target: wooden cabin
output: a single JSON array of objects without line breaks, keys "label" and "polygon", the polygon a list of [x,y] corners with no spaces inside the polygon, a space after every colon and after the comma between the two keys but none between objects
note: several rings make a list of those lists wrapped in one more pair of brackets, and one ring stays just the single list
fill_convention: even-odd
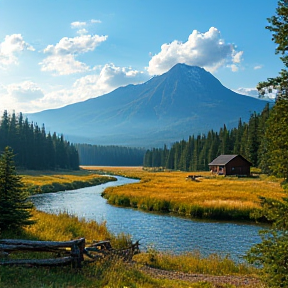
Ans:
[{"label": "wooden cabin", "polygon": [[221,155],[216,158],[210,163],[208,164],[209,166],[210,171],[214,174],[223,175],[230,175],[249,176],[250,174],[250,168],[252,164],[251,162],[250,162],[240,155]]}]

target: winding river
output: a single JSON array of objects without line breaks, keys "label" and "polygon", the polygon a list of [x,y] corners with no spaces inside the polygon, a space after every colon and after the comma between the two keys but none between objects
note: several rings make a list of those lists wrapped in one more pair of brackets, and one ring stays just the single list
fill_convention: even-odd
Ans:
[{"label": "winding river", "polygon": [[254,225],[227,222],[209,221],[200,221],[187,219],[168,215],[148,213],[133,209],[115,207],[107,204],[105,199],[101,197],[101,194],[106,187],[122,185],[137,182],[138,180],[117,176],[117,181],[109,182],[101,185],[75,190],[35,195],[30,197],[37,209],[49,213],[57,213],[64,211],[82,218],[99,222],[105,221],[109,230],[117,234],[123,232],[131,235],[133,241],[140,239],[141,249],[145,250],[150,247],[162,251],[172,251],[175,253],[184,253],[197,249],[204,255],[208,255],[213,253],[217,253],[223,256],[230,255],[231,258],[240,262],[242,257],[249,248],[261,240],[257,233],[262,227]]}]

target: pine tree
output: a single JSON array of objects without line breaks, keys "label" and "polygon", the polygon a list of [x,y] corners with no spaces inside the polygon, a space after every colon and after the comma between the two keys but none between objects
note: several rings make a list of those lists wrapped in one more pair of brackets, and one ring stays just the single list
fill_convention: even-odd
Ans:
[{"label": "pine tree", "polygon": [[269,168],[272,172],[272,173],[278,177],[282,177],[288,180],[288,99],[279,99],[276,104],[271,111],[270,116],[267,122],[267,126],[266,130],[265,137],[267,152],[266,156]]},{"label": "pine tree", "polygon": [[[267,127],[265,131],[265,148],[267,148],[267,158],[269,166],[273,174],[288,179],[288,84],[288,22],[288,0],[279,0],[276,15],[268,19],[271,25],[266,28],[273,32],[273,41],[277,44],[276,54],[280,53],[285,68],[280,72],[280,76],[268,79],[268,81],[259,83],[258,86],[260,93],[272,87],[279,89],[279,94],[275,105],[272,109],[267,123]],[[269,199],[262,199],[262,215],[273,223],[272,229],[266,231],[266,235],[262,233],[262,242],[252,247],[248,255],[249,262],[255,264],[259,264],[262,268],[263,275],[266,283],[271,287],[288,287],[288,279],[287,275],[288,265],[288,254],[287,250],[288,236],[288,199],[284,197],[283,201],[277,201]]]},{"label": "pine tree", "polygon": [[4,152],[0,157],[0,221],[0,229],[2,230],[15,229],[20,228],[23,226],[32,224],[34,222],[30,219],[31,217],[31,212],[32,204],[26,201],[28,196],[24,189],[20,176],[16,175],[16,170],[13,158],[14,156],[11,148],[7,146]]}]

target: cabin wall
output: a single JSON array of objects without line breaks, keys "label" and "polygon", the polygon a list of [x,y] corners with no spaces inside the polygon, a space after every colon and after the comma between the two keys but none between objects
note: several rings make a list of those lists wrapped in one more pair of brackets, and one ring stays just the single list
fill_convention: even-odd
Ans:
[{"label": "cabin wall", "polygon": [[245,160],[240,157],[237,157],[233,159],[228,163],[226,165],[226,175],[245,175],[249,176],[250,174],[250,165]]}]

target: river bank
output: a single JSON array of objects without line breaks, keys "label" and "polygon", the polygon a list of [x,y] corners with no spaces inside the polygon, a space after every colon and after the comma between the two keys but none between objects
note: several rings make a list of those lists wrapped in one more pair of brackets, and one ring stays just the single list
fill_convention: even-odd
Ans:
[{"label": "river bank", "polygon": [[25,186],[27,190],[30,195],[63,191],[68,190],[73,190],[88,187],[94,186],[117,180],[116,177],[99,175],[94,171],[83,170],[75,171],[44,171],[27,170],[21,171],[19,173]]},{"label": "river bank", "polygon": [[[216,262],[211,258],[198,255],[188,255],[185,252],[185,260],[181,260],[181,256],[159,253],[154,250],[150,250],[138,259],[136,261],[137,265],[130,265],[120,260],[95,263],[82,268],[81,273],[77,273],[69,267],[49,268],[1,267],[0,272],[0,279],[1,287],[6,288],[21,287],[25,288],[38,287],[51,287],[51,282],[56,287],[114,287],[141,287],[146,288],[171,287],[180,288],[189,287],[198,288],[202,287],[217,288],[249,287],[257,288],[264,287],[257,279],[258,271],[250,268],[244,264],[236,264],[231,260],[226,257],[218,257]],[[35,211],[34,214],[36,224],[26,229],[23,235],[17,235],[16,237],[41,240],[56,240],[63,241],[83,237],[90,240],[107,238],[114,239],[113,245],[123,245],[129,243],[129,238],[123,234],[119,234],[115,237],[107,229],[105,222],[98,224],[94,221],[86,220],[65,213],[61,213],[56,215]],[[66,192],[52,193],[59,196],[63,193],[66,195]],[[205,276],[204,278],[203,271],[201,267],[205,267]],[[74,193],[82,195],[83,191],[78,193],[74,189]],[[1,237],[6,237],[9,235],[2,235]],[[165,254],[169,258],[163,258]],[[122,211],[132,209],[121,209]],[[68,197],[69,200],[74,197]]]},{"label": "river bank", "polygon": [[[255,222],[253,215],[256,211],[261,209],[260,201],[260,197],[265,197],[279,200],[287,196],[281,185],[282,179],[279,179],[265,175],[256,175],[252,177],[243,178],[218,176],[212,175],[208,172],[198,172],[198,177],[195,181],[187,180],[188,172],[172,171],[163,171],[159,172],[149,171],[145,171],[140,167],[81,167],[86,170],[114,174],[141,179],[139,183],[116,187],[107,188],[103,193],[109,204],[118,206],[135,208],[149,212],[153,212],[170,213],[190,218],[232,221],[251,221]],[[264,219],[257,219],[260,221],[266,220]]]},{"label": "river bank", "polygon": [[[264,288],[263,284],[258,279],[258,271],[244,264],[236,264],[230,259],[218,257],[203,257],[198,254],[179,256],[164,254],[153,251],[136,255],[132,263],[124,262],[120,259],[109,259],[88,264],[83,266],[80,272],[68,266],[64,267],[7,267],[0,266],[0,287],[5,288],[28,288],[41,287],[45,288],[56,287],[62,288],[66,287],[77,288],[82,287],[101,288],[116,287],[167,288],[185,288],[189,287],[198,288],[233,288],[237,287],[248,288]],[[27,228],[20,234],[16,234],[13,238],[40,240],[66,241],[83,237],[90,243],[95,239],[110,239],[113,247],[124,247],[131,243],[129,238],[123,234],[116,235],[108,231],[104,222],[99,224],[94,221],[88,221],[63,213],[56,215],[35,211],[32,214],[37,223]],[[13,237],[9,234],[2,234],[1,238]],[[28,253],[24,258],[30,258],[36,256]]]}]

